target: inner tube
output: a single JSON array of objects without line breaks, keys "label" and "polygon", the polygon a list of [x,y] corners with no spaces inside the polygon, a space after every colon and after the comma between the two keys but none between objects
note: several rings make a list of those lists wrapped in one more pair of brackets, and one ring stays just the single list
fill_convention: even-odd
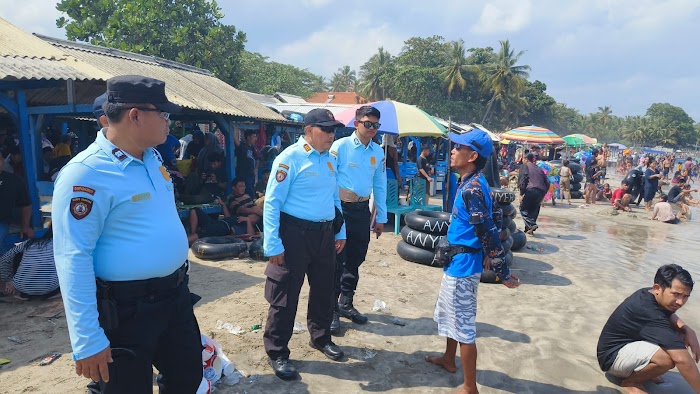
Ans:
[{"label": "inner tube", "polygon": [[513,242],[511,246],[511,251],[517,251],[523,248],[525,245],[527,241],[527,237],[525,233],[520,230],[516,230],[518,231],[513,232],[511,236],[513,240]]},{"label": "inner tube", "polygon": [[491,188],[491,196],[494,201],[501,205],[509,204],[515,200],[515,194],[508,189],[500,188]]},{"label": "inner tube", "polygon": [[197,240],[192,244],[191,248],[195,256],[201,259],[208,260],[216,260],[234,258],[239,256],[242,252],[247,251],[247,244],[242,240],[230,237],[216,236],[206,237]]},{"label": "inner tube", "polygon": [[508,252],[510,251],[513,243],[513,239],[512,237],[508,237],[505,241],[502,242],[502,245],[505,251]]},{"label": "inner tube", "polygon": [[249,247],[248,252],[250,257],[256,260],[265,261],[269,259],[264,256],[263,243],[263,238],[261,238],[254,240]]},{"label": "inner tube", "polygon": [[441,267],[435,262],[435,258],[434,252],[423,249],[409,244],[402,240],[397,243],[397,252],[401,258],[408,261],[424,265],[432,266],[437,267]]},{"label": "inner tube", "polygon": [[513,223],[513,219],[512,218],[508,216],[504,216],[502,220],[502,227],[500,228],[507,228]]},{"label": "inner tube", "polygon": [[575,182],[582,182],[584,179],[584,177],[582,173],[577,173],[572,176],[572,181]]},{"label": "inner tube", "polygon": [[451,214],[447,212],[442,212],[421,210],[417,210],[407,214],[405,217],[405,224],[412,229],[435,235],[446,235],[448,228]]},{"label": "inner tube", "polygon": [[511,218],[516,211],[516,208],[511,204],[503,204],[505,205],[501,205],[502,213],[503,211],[503,216],[511,216]]},{"label": "inner tube", "polygon": [[486,270],[481,273],[480,280],[481,283],[500,283],[494,271],[488,270]]},{"label": "inner tube", "polygon": [[506,227],[510,230],[511,234],[511,235],[517,230],[517,226],[514,220],[511,219],[511,221],[508,227]]},{"label": "inner tube", "polygon": [[576,199],[582,199],[583,197],[583,193],[579,190],[576,191],[572,190],[570,194],[571,194],[571,198]]},{"label": "inner tube", "polygon": [[581,183],[579,182],[572,182],[570,185],[570,191],[579,191],[581,188]]},{"label": "inner tube", "polygon": [[580,164],[572,161],[569,163],[569,167],[573,175],[574,174],[580,173],[582,172],[582,168]]},{"label": "inner tube", "polygon": [[509,269],[512,265],[513,261],[513,255],[512,251],[508,251],[505,255],[504,258],[504,262]]},{"label": "inner tube", "polygon": [[509,229],[507,228],[505,228],[500,231],[499,238],[503,241],[509,237],[510,237],[511,233]]},{"label": "inner tube", "polygon": [[440,239],[445,237],[441,235],[436,235],[419,231],[413,229],[408,226],[404,226],[401,230],[401,234],[403,241],[411,245],[416,246],[423,249],[433,251],[437,245]]}]

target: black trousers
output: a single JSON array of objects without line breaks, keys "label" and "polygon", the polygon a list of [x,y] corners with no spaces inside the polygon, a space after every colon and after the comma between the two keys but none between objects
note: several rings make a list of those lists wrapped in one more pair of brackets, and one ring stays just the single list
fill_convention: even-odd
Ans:
[{"label": "black trousers", "polygon": [[535,226],[540,212],[541,204],[545,196],[546,192],[542,190],[534,188],[526,189],[526,190],[520,205],[520,212],[525,224],[525,231],[526,231]]},{"label": "black trousers", "polygon": [[310,289],[307,313],[307,326],[313,343],[322,347],[331,340],[330,333],[334,301],[333,286],[335,263],[335,237],[332,228],[321,230],[308,230],[296,224],[290,223],[282,219],[279,232],[284,248],[284,264],[280,266],[268,263],[265,272],[267,279],[265,286],[265,298],[270,304],[263,340],[266,353],[273,359],[289,357],[290,352],[288,344],[293,332],[293,327],[298,305],[300,291],[306,275]]},{"label": "black trousers", "polygon": [[341,294],[353,295],[355,291],[359,280],[359,267],[365,260],[370,240],[370,224],[371,216],[368,202],[349,203],[343,202],[342,205],[347,237],[346,244],[342,252],[338,255],[335,278],[335,287],[336,299]]},{"label": "black trousers", "polygon": [[105,330],[112,352],[113,363],[108,364],[110,378],[109,382],[93,382],[88,385],[88,393],[127,393],[131,394],[152,393],[152,366],[156,367],[160,373],[157,379],[160,394],[191,394],[196,392],[203,375],[200,331],[193,310],[193,305],[201,298],[189,292],[187,276],[184,280],[177,288],[153,293],[135,298],[126,296],[117,298],[119,324],[116,329]]}]

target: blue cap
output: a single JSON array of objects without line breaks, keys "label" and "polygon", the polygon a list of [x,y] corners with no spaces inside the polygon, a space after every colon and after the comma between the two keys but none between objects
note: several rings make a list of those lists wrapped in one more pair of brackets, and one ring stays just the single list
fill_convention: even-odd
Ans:
[{"label": "blue cap", "polygon": [[107,100],[107,92],[106,92],[101,95],[97,97],[94,101],[92,110],[95,117],[99,120],[102,115],[106,115],[103,109],[103,105]]},{"label": "blue cap", "polygon": [[468,146],[478,153],[479,155],[487,158],[490,157],[493,152],[493,143],[491,137],[485,132],[479,129],[473,128],[470,130],[459,132],[451,131],[449,134],[449,139],[455,143]]}]

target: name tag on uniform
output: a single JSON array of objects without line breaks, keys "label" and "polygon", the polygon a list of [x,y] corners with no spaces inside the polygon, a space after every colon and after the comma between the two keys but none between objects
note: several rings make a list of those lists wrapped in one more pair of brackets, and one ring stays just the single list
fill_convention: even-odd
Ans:
[{"label": "name tag on uniform", "polygon": [[349,162],[348,161],[348,166],[357,168],[358,167],[359,167],[357,163]]},{"label": "name tag on uniform", "polygon": [[306,171],[305,173],[304,171],[304,175],[310,177],[320,176],[318,172]]},{"label": "name tag on uniform", "polygon": [[132,202],[137,202],[149,199],[151,198],[151,196],[150,192],[147,192],[138,194],[132,196]]}]

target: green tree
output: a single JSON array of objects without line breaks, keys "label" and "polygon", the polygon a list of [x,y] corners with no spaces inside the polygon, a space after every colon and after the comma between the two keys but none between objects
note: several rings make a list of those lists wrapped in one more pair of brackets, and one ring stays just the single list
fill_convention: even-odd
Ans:
[{"label": "green tree", "polygon": [[264,94],[273,94],[277,92],[282,92],[301,96],[306,98],[312,95],[313,93],[327,90],[324,79],[306,70],[300,69],[291,65],[271,62],[261,54],[244,51],[242,55],[241,66],[241,80],[238,87],[243,90]]},{"label": "green tree", "polygon": [[357,79],[355,71],[351,69],[349,65],[339,68],[337,72],[333,74],[330,81],[331,89],[332,91],[341,92],[347,92],[354,91],[357,83]]},{"label": "green tree", "polygon": [[444,85],[447,92],[448,96],[452,96],[453,91],[456,89],[459,91],[464,91],[467,85],[467,77],[464,75],[470,73],[477,74],[479,70],[477,66],[467,64],[465,54],[464,42],[460,40],[451,43],[448,63],[440,68],[440,76],[443,80]]},{"label": "green tree", "polygon": [[241,52],[242,54],[246,40],[245,33],[239,31],[232,25],[225,25],[221,21],[224,16],[216,1],[198,0],[61,0],[56,6],[57,10],[65,14],[56,20],[57,27],[66,29],[66,35],[69,40],[82,41],[132,52],[155,56],[211,70],[217,77],[235,86],[238,82]]},{"label": "green tree", "polygon": [[524,83],[524,89],[523,96],[527,103],[524,115],[521,120],[526,124],[532,124],[541,125],[548,128],[552,117],[552,108],[557,101],[546,93],[547,85],[538,80],[531,82],[526,80]]},{"label": "green tree", "polygon": [[450,44],[444,42],[444,38],[436,35],[427,38],[417,37],[412,37],[405,41],[401,52],[396,58],[396,63],[397,67],[408,66],[422,67],[432,69],[437,69],[449,63],[450,59]]},{"label": "green tree", "polygon": [[501,111],[505,113],[518,114],[524,109],[525,105],[524,99],[521,97],[524,87],[524,82],[529,76],[530,65],[517,65],[517,64],[524,51],[516,53],[510,46],[509,40],[500,41],[501,46],[494,63],[484,65],[484,88],[491,93],[491,98],[489,101],[487,109],[482,119],[482,124],[486,121],[495,103],[500,104]]},{"label": "green tree", "polygon": [[648,109],[645,115],[652,120],[659,122],[658,124],[663,126],[666,130],[675,130],[674,136],[670,136],[665,140],[676,140],[671,145],[691,145],[696,143],[697,137],[693,119],[681,108],[667,103],[654,103]]},{"label": "green tree", "polygon": [[360,71],[360,93],[370,101],[377,101],[386,99],[387,88],[387,79],[392,67],[393,60],[391,54],[382,47],[380,47],[377,53],[372,56],[366,63],[361,66]]}]

